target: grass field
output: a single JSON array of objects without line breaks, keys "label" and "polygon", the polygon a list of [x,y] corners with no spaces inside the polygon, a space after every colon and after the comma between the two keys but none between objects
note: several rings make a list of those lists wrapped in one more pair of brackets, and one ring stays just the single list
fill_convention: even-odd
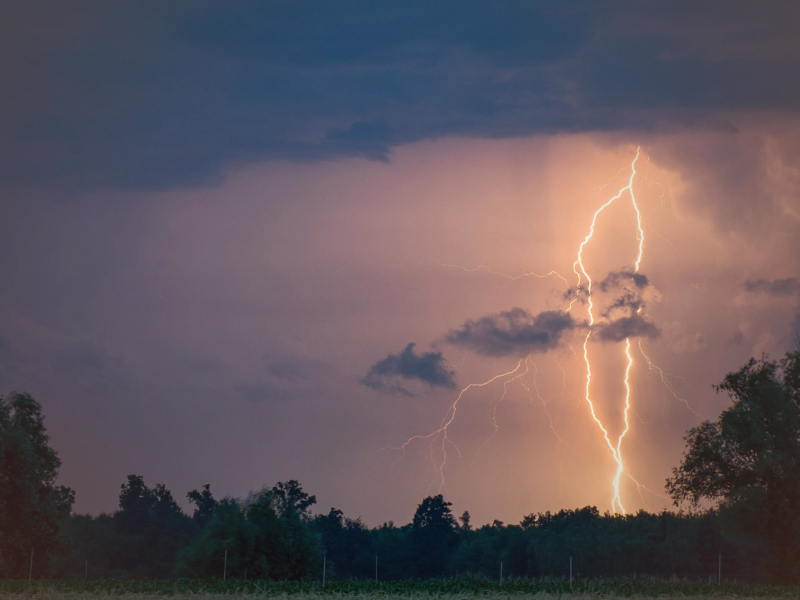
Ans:
[{"label": "grass field", "polygon": [[[338,598],[343,598],[361,600],[466,600],[470,598],[474,598],[474,594],[432,594],[414,593],[406,595],[386,595],[375,593],[366,593],[354,595],[332,594],[275,595],[269,598],[277,598],[312,600],[334,600]],[[508,600],[516,596],[541,600],[596,600],[601,596],[595,595],[555,595],[542,593],[534,595],[512,595],[504,593],[489,593],[480,597],[486,600]],[[28,597],[44,600],[96,600],[109,597],[103,594],[89,593],[60,592],[40,590]],[[235,598],[245,600],[265,597],[252,595],[212,594],[183,594],[172,596],[172,598],[184,598],[188,600],[231,600]],[[156,594],[137,594],[129,593],[112,597],[129,600],[159,600],[165,596]],[[680,596],[687,600],[713,597],[721,599],[728,598],[742,600],[749,598],[763,598],[763,596],[742,596],[718,594],[713,596]],[[0,598],[20,597],[19,595],[6,592],[0,592]],[[653,596],[629,596],[629,598],[650,598]]]},{"label": "grass field", "polygon": [[264,581],[176,579],[171,580],[40,580],[31,582],[19,580],[0,580],[0,598],[29,596],[44,600],[93,600],[104,596],[130,600],[146,600],[169,596],[173,598],[201,596],[205,599],[240,597],[244,599],[268,596],[274,598],[290,597],[294,600],[345,597],[349,600],[402,600],[417,599],[456,600],[478,596],[483,600],[499,600],[515,596],[537,597],[543,600],[616,596],[627,597],[715,597],[719,598],[800,597],[800,586],[784,586],[727,582],[721,584],[684,580],[634,579],[618,580],[577,580],[570,589],[569,581],[554,579],[515,579],[503,583],[477,578],[458,578],[445,580],[380,582],[362,581],[336,581],[328,583],[323,589],[320,581]]}]

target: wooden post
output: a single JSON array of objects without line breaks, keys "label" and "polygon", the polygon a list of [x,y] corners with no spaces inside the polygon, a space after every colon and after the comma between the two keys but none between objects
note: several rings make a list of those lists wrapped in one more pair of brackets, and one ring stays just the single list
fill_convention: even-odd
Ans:
[{"label": "wooden post", "polygon": [[376,553],[375,558],[375,581],[377,584],[378,580],[378,556]]},{"label": "wooden post", "polygon": [[88,579],[88,559],[86,559],[85,564],[85,579]]},{"label": "wooden post", "polygon": [[227,566],[227,553],[228,553],[227,549],[225,550],[224,559],[223,582],[224,581],[226,580]]},{"label": "wooden post", "polygon": [[34,550],[32,547],[31,554],[30,564],[29,573],[29,585],[31,584],[32,578],[33,559],[34,557]]},{"label": "wooden post", "polygon": [[322,584],[323,588],[325,587],[326,579],[326,556],[324,556],[323,559],[323,565]]},{"label": "wooden post", "polygon": [[721,552],[718,556],[718,584],[721,584]]},{"label": "wooden post", "polygon": [[569,572],[570,588],[572,591],[573,581],[573,571],[572,558],[570,555],[569,564]]},{"label": "wooden post", "polygon": [[503,578],[503,561],[500,561],[500,583],[502,586]]}]

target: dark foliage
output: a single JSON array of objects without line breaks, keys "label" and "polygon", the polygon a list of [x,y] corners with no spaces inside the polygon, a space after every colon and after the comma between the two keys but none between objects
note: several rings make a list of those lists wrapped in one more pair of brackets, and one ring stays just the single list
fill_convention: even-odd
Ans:
[{"label": "dark foliage", "polygon": [[29,575],[32,552],[35,556],[37,573],[45,573],[52,568],[54,558],[62,547],[59,530],[64,519],[69,515],[74,498],[74,492],[69,488],[56,485],[60,460],[56,452],[50,447],[40,404],[28,394],[16,393],[6,398],[0,396],[0,577],[20,577]]},{"label": "dark foliage", "polygon": [[800,581],[797,565],[800,560],[800,352],[790,352],[780,361],[752,360],[737,371],[727,375],[717,389],[730,395],[732,405],[724,410],[716,422],[704,422],[687,434],[687,450],[681,463],[667,482],[667,488],[677,504],[685,502],[696,507],[703,499],[718,503],[725,529],[751,545],[753,553],[768,565],[771,576],[783,580]]},{"label": "dark foliage", "polygon": [[54,486],[59,460],[48,444],[39,405],[26,394],[0,401],[0,544],[5,576],[26,577],[31,546],[42,560],[36,577],[83,578],[87,570],[91,579],[191,578],[198,581],[211,578],[308,581],[320,579],[324,559],[327,580],[420,580],[469,576],[498,579],[501,560],[506,578],[567,577],[571,558],[574,576],[581,579],[644,576],[708,579],[717,575],[719,555],[723,555],[723,577],[740,581],[795,581],[793,565],[800,562],[800,411],[800,353],[789,353],[781,362],[753,361],[726,377],[718,389],[729,394],[733,402],[716,423],[703,423],[687,435],[687,452],[666,486],[676,501],[689,503],[691,512],[621,515],[601,514],[595,507],[528,514],[517,524],[492,523],[476,528],[466,510],[457,520],[442,495],[427,497],[419,504],[410,524],[398,527],[391,521],[373,529],[333,508],[326,513],[311,513],[316,501],[296,480],[280,482],[242,499],[215,499],[208,484],[186,495],[195,508],[191,517],[183,512],[163,483],[149,488],[141,476],[131,474],[121,488],[118,510],[109,516],[68,515],[73,496],[71,490]]}]

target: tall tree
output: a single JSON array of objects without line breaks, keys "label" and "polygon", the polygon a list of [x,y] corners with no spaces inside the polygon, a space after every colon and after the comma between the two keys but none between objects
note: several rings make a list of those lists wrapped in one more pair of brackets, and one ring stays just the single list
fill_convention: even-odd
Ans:
[{"label": "tall tree", "polygon": [[458,539],[457,532],[458,526],[450,508],[452,504],[444,500],[443,495],[438,495],[425,498],[415,512],[412,523],[412,541],[416,555],[416,571],[420,577],[434,577],[444,575],[447,569],[449,556]]},{"label": "tall tree", "polygon": [[50,447],[41,406],[33,397],[25,393],[15,393],[6,398],[0,396],[0,575],[15,577],[27,575],[32,551],[35,559],[34,564],[38,573],[47,572],[54,556],[61,548],[59,541],[59,531],[63,521],[69,516],[75,493],[68,487],[56,485],[60,460],[55,450]]},{"label": "tall tree", "polygon": [[676,503],[686,502],[696,507],[704,499],[719,504],[721,518],[730,528],[763,546],[761,550],[769,556],[774,575],[784,579],[799,579],[796,566],[800,560],[800,352],[790,352],[779,362],[753,359],[736,372],[728,374],[716,389],[729,395],[733,404],[723,411],[716,422],[707,421],[689,431],[686,438],[687,448],[682,461],[667,481],[667,489]]},{"label": "tall tree", "polygon": [[310,516],[310,507],[316,503],[316,497],[303,491],[301,484],[296,480],[290,480],[285,482],[278,482],[271,490],[271,497],[273,498],[276,511],[281,516],[286,517],[294,515],[307,520]]},{"label": "tall tree", "polygon": [[191,521],[182,511],[164,484],[157,484],[152,490],[145,483],[141,475],[129,475],[126,483],[122,485],[119,500],[119,510],[113,515],[117,531],[124,540],[124,544],[110,550],[112,555],[111,564],[113,568],[123,569],[138,576],[159,577],[171,576],[175,565],[176,557],[191,535]]},{"label": "tall tree", "polygon": [[218,503],[211,492],[209,484],[205,484],[200,492],[196,489],[187,493],[188,500],[195,505],[195,510],[192,516],[195,523],[201,527],[207,524],[213,515],[214,510]]}]

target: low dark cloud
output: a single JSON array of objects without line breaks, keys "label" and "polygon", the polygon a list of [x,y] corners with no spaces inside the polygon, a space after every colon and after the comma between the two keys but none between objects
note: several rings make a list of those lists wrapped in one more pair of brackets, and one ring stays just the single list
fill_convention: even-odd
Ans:
[{"label": "low dark cloud", "polygon": [[793,296],[800,295],[800,279],[792,277],[788,278],[769,280],[760,279],[754,280],[747,280],[744,285],[745,290],[752,293],[764,293],[768,295],[775,296],[789,297]]},{"label": "low dark cloud", "polygon": [[596,324],[593,329],[596,338],[603,342],[620,342],[628,338],[635,338],[640,337],[653,339],[659,337],[661,333],[660,329],[653,323],[639,314],[620,318],[604,323]]},{"label": "low dark cloud", "polygon": [[644,308],[645,303],[641,296],[627,291],[604,306],[600,316],[607,318],[611,318],[615,311],[628,311],[632,314],[637,314]]},{"label": "low dark cloud", "polygon": [[569,313],[558,311],[547,311],[534,315],[521,308],[514,308],[510,310],[493,314],[474,320],[468,320],[461,328],[450,331],[444,338],[449,343],[469,349],[479,354],[494,356],[523,355],[534,352],[544,352],[556,348],[560,343],[564,334],[580,326]]},{"label": "low dark cloud", "polygon": [[454,378],[455,372],[447,368],[446,361],[441,352],[430,352],[416,353],[415,348],[415,343],[410,343],[398,354],[390,354],[385,358],[373,364],[365,377],[361,380],[362,384],[373,389],[386,391],[404,395],[413,395],[399,384],[398,380],[412,381],[416,380],[424,383],[431,387],[455,388]]},{"label": "low dark cloud", "polygon": [[732,335],[727,342],[730,345],[741,345],[745,340],[744,333],[740,330],[736,330]]},{"label": "low dark cloud", "polygon": [[[638,305],[643,305],[640,295],[650,284],[649,280],[646,275],[629,271],[610,272],[603,280],[593,283],[592,290],[604,292],[621,290],[622,295],[618,300],[619,305],[615,308],[631,308],[638,309]],[[584,305],[588,300],[588,293],[585,287],[570,287],[562,296],[565,301],[571,303],[577,299]],[[609,306],[607,313],[615,307]]]},{"label": "low dark cloud", "polygon": [[619,271],[615,272],[611,272],[600,282],[596,283],[596,287],[605,292],[611,290],[620,288],[625,289],[632,285],[635,289],[642,290],[650,285],[649,280],[646,275],[629,271]]}]

